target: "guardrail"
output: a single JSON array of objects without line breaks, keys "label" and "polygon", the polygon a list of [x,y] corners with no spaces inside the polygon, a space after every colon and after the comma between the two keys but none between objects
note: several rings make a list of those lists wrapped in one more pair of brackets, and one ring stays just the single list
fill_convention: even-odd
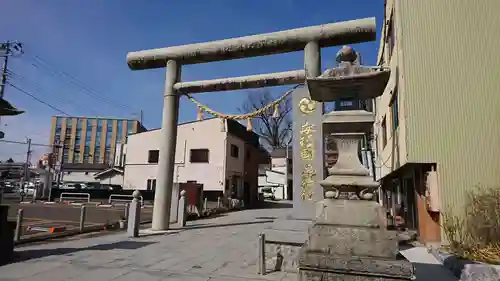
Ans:
[{"label": "guardrail", "polygon": [[[134,195],[116,194],[112,194],[109,196],[108,203],[111,204],[113,203],[113,201],[121,202],[130,203],[134,197],[132,196]],[[142,207],[144,205],[144,201],[143,196],[140,196],[139,199]],[[128,198],[126,199],[118,199],[120,198]]]},{"label": "guardrail", "polygon": [[87,203],[90,203],[91,200],[90,193],[72,193],[64,192],[60,194],[59,202],[64,202],[64,200],[87,200]]}]

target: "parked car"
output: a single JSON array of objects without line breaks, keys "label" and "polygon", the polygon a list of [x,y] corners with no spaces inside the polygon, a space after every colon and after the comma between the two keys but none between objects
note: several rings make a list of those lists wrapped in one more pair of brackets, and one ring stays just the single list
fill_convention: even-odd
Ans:
[{"label": "parked car", "polygon": [[265,187],[261,189],[261,193],[262,193],[265,200],[274,200],[276,199],[272,188],[270,187]]},{"label": "parked car", "polygon": [[121,192],[123,189],[124,188],[120,185],[116,184],[103,184],[103,187],[112,191],[119,192]]},{"label": "parked car", "polygon": [[85,189],[87,186],[83,183],[64,183],[61,188],[62,189],[67,189],[76,190]]},{"label": "parked car", "polygon": [[1,185],[1,189],[2,188],[4,193],[13,193],[14,191],[14,185],[13,185],[9,182],[5,182]]}]

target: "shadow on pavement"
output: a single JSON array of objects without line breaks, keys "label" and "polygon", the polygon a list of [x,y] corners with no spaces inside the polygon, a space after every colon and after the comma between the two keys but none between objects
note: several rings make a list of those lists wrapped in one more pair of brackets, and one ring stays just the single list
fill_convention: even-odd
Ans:
[{"label": "shadow on pavement", "polygon": [[228,213],[219,213],[215,214],[212,214],[205,216],[198,217],[196,214],[188,214],[188,216],[187,220],[190,221],[197,221],[202,220],[215,218],[219,217],[223,217],[228,215]]},{"label": "shadow on pavement", "polygon": [[416,278],[415,281],[434,281],[432,280],[441,281],[458,281],[459,279],[454,276],[451,272],[447,270],[440,264],[416,263],[412,263],[415,268],[415,274]]},{"label": "shadow on pavement", "polygon": [[261,221],[241,222],[236,223],[216,224],[203,224],[189,225],[182,228],[183,230],[198,229],[213,228],[230,226],[247,225],[255,224],[270,223],[274,221],[275,220],[261,220]]},{"label": "shadow on pavement", "polygon": [[262,201],[264,202],[260,202],[252,209],[276,209],[287,208],[291,208],[293,207],[293,203],[289,201]]},{"label": "shadow on pavement", "polygon": [[103,244],[81,248],[65,248],[26,250],[22,250],[20,251],[16,250],[14,254],[15,256],[14,260],[11,263],[21,262],[26,261],[31,259],[35,259],[50,256],[57,256],[71,254],[82,251],[91,250],[102,251],[106,251],[116,249],[129,250],[133,250],[141,248],[157,242],[150,242],[128,241],[113,242],[115,243]]}]

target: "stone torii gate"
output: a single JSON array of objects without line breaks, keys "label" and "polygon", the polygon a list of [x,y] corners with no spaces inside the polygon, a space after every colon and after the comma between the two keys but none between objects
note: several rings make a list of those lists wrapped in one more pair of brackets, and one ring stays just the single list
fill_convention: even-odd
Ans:
[{"label": "stone torii gate", "polygon": [[[128,66],[133,70],[140,70],[166,67],[166,75],[162,121],[162,130],[156,193],[154,201],[152,230],[167,230],[169,226],[170,211],[172,197],[175,153],[176,147],[179,100],[182,94],[244,89],[303,83],[310,79],[321,76],[321,48],[376,40],[376,27],[375,18],[361,19],[250,36],[203,43],[132,52],[127,55]],[[190,82],[181,82],[181,65],[195,64],[292,52],[304,50],[304,69],[275,73]],[[323,193],[318,183],[323,180],[324,163],[322,155],[309,166],[315,172],[308,178],[314,186],[307,196],[312,201],[301,200],[300,191],[302,190],[300,176],[305,171],[297,172],[294,165],[294,213],[303,213],[307,209],[314,210],[314,202],[323,199]],[[294,100],[299,99],[301,113],[312,113],[314,105],[322,108],[321,104],[311,100],[307,90],[303,89],[300,95],[293,92]],[[294,127],[294,157],[298,158],[300,142],[299,128]],[[321,122],[322,111],[318,110],[313,114],[308,114],[312,122]],[[316,139],[316,152],[322,153],[323,142]],[[322,137],[321,124],[314,134]],[[294,118],[299,114],[294,110]]]}]

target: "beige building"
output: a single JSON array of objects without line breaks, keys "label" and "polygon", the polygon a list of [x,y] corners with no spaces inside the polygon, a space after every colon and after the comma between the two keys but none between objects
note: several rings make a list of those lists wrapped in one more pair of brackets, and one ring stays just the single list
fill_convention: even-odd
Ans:
[{"label": "beige building", "polygon": [[146,131],[142,124],[137,120],[133,120],[93,117],[79,117],[53,116],[50,137],[50,143],[55,145],[58,140],[63,147],[55,151],[56,160],[63,163],[80,164],[107,164],[112,165],[117,143],[125,143],[127,135],[136,133]]},{"label": "beige building", "polygon": [[[477,185],[488,186],[500,186],[500,84],[500,57],[498,49],[500,45],[500,19],[498,15],[500,0],[470,1],[443,1],[427,0],[415,1],[387,0],[379,53],[379,64],[391,68],[391,77],[383,95],[375,100],[376,116],[375,133],[377,157],[375,163],[377,167],[376,174],[383,186],[382,201],[389,206],[399,205],[408,226],[418,230],[420,240],[424,242],[445,240],[440,227],[443,212],[462,212],[467,191]],[[427,173],[435,169],[436,173]]]}]

